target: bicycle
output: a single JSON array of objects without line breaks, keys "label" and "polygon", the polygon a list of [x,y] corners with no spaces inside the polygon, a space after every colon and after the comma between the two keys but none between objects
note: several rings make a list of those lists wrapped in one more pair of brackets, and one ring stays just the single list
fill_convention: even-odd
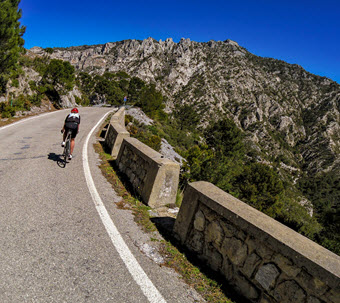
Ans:
[{"label": "bicycle", "polygon": [[65,167],[66,165],[68,157],[69,158],[71,150],[71,135],[72,133],[69,129],[68,131],[65,142],[64,151],[62,157],[63,157],[64,165]]}]

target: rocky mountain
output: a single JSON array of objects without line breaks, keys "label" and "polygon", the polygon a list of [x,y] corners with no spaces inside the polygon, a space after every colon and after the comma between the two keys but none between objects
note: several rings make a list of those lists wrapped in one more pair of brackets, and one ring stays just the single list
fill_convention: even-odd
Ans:
[{"label": "rocky mountain", "polygon": [[282,174],[286,174],[295,182],[302,170],[313,174],[323,171],[340,172],[340,127],[340,85],[330,79],[311,74],[298,65],[292,65],[279,60],[259,57],[252,54],[232,40],[201,43],[183,39],[177,44],[171,39],[157,41],[149,38],[143,41],[129,40],[101,45],[72,47],[68,48],[55,48],[50,52],[36,46],[29,51],[31,54],[69,61],[77,70],[93,74],[98,73],[124,71],[133,76],[137,76],[148,82],[154,82],[167,98],[167,108],[170,112],[175,104],[190,104],[202,117],[201,124],[208,124],[210,120],[226,116],[233,119],[248,135],[249,144],[258,151],[258,160],[269,163],[276,160],[280,162]]}]

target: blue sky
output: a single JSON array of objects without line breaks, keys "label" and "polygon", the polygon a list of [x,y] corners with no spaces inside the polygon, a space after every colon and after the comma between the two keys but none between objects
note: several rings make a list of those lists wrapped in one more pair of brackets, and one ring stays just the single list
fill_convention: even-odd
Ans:
[{"label": "blue sky", "polygon": [[253,54],[265,57],[270,57],[283,60],[289,63],[299,64],[309,72],[330,78],[340,84],[340,0],[309,1],[303,0],[264,0],[222,1],[218,0],[202,1],[177,1],[145,0],[141,1],[67,0],[50,1],[42,0],[22,0],[20,7],[24,13],[20,23],[28,28],[24,36],[25,42],[25,47],[29,49],[34,46],[49,47],[61,47],[100,44],[128,39],[144,39],[151,37],[157,40],[172,37],[176,43],[183,37],[200,42],[231,39],[237,42]]}]

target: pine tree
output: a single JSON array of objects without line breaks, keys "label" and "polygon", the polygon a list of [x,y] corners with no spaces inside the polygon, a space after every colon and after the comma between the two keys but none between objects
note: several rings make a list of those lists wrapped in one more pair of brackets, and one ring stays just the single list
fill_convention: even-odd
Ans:
[{"label": "pine tree", "polygon": [[18,8],[20,0],[0,0],[0,94],[4,93],[6,88],[6,84],[8,80],[9,75],[16,67],[20,53],[23,51],[24,40],[22,37],[25,32],[25,27],[20,25],[19,19],[20,19],[22,14],[21,9]]}]

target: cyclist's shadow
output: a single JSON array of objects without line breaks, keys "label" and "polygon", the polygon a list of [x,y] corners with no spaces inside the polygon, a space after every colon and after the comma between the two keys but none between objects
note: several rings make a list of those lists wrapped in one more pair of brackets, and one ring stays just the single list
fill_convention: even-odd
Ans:
[{"label": "cyclist's shadow", "polygon": [[60,157],[63,155],[58,155],[54,153],[49,153],[48,155],[48,159],[57,162],[58,166],[62,168],[65,168],[66,164],[62,158]]}]

